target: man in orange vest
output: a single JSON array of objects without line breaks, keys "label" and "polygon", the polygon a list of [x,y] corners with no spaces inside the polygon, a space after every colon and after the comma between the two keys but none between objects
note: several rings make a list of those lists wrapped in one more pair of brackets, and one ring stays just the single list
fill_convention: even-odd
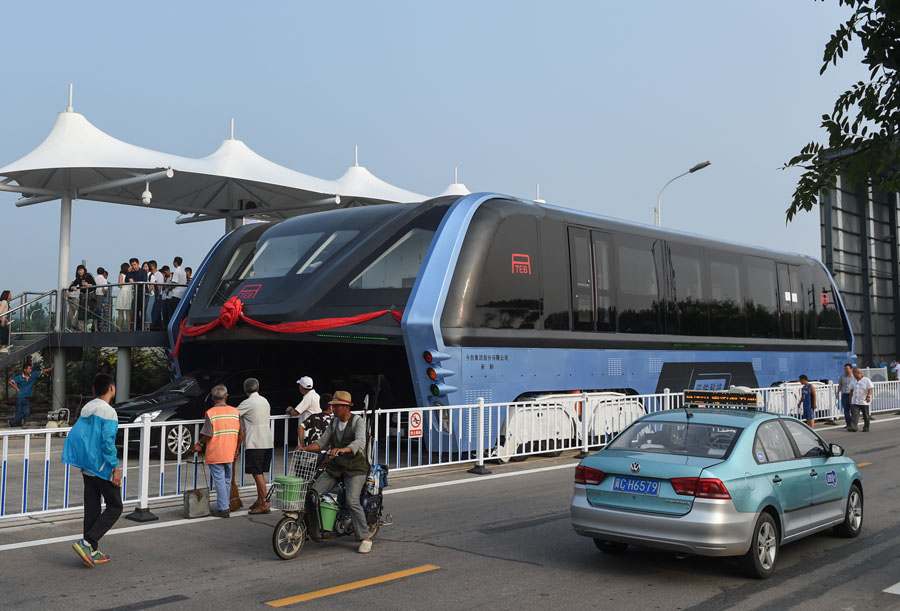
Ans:
[{"label": "man in orange vest", "polygon": [[215,405],[206,412],[204,424],[200,431],[200,441],[193,447],[196,452],[205,451],[205,461],[208,466],[216,491],[216,500],[217,510],[214,515],[218,517],[226,518],[230,517],[229,506],[229,494],[233,471],[233,464],[242,440],[242,434],[238,409],[227,404],[227,388],[223,385],[216,385],[210,393]]}]

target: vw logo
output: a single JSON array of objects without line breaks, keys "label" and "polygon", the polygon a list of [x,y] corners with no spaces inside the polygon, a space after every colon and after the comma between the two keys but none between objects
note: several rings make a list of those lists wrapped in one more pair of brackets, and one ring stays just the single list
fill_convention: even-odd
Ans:
[{"label": "vw logo", "polygon": [[633,462],[630,467],[631,472],[634,473],[638,473],[640,470],[640,464],[637,462]]}]

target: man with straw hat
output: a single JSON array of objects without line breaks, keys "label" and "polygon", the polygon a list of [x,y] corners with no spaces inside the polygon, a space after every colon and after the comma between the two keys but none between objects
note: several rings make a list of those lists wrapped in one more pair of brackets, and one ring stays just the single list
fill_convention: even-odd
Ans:
[{"label": "man with straw hat", "polygon": [[337,391],[329,404],[333,407],[334,417],[322,436],[315,442],[298,449],[317,453],[321,449],[327,449],[329,454],[335,458],[327,464],[326,470],[316,481],[313,488],[320,495],[331,491],[341,478],[345,487],[347,505],[350,512],[355,533],[361,542],[358,549],[359,553],[369,553],[373,547],[365,514],[360,501],[360,497],[368,469],[368,462],[365,451],[366,441],[365,424],[363,418],[350,412],[353,403],[350,393],[345,391]]}]

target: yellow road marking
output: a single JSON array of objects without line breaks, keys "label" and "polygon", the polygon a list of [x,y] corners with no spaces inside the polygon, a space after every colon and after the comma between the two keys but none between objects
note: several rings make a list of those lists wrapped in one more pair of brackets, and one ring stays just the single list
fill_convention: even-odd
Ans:
[{"label": "yellow road marking", "polygon": [[874,463],[868,462],[861,462],[856,464],[859,467],[863,467],[872,465]]},{"label": "yellow road marking", "polygon": [[267,602],[265,604],[272,607],[280,607],[325,597],[357,589],[391,581],[439,569],[440,567],[433,565],[424,565],[412,568],[328,588]]}]

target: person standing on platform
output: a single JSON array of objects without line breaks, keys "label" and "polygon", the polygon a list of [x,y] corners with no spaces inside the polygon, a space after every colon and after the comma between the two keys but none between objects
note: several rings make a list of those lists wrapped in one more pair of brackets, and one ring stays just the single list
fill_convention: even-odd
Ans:
[{"label": "person standing on platform", "polygon": [[204,423],[200,431],[200,440],[194,447],[195,452],[204,452],[204,459],[209,468],[210,474],[215,486],[216,494],[217,517],[228,518],[230,514],[229,507],[231,482],[233,475],[233,464],[242,440],[239,413],[238,409],[227,404],[227,388],[223,385],[216,385],[210,393],[215,406],[206,411]]},{"label": "person standing on platform", "polygon": [[106,288],[108,284],[108,272],[102,267],[98,267],[96,271],[95,281],[96,285],[95,297],[93,311],[93,324],[92,331],[98,332],[108,330],[108,322],[110,315],[108,308],[108,289]]},{"label": "person standing on platform", "polygon": [[35,372],[31,363],[27,361],[22,371],[23,372],[9,380],[8,384],[16,390],[15,405],[15,413],[14,418],[9,420],[9,427],[23,427],[25,419],[30,415],[30,401],[33,395],[34,384],[41,375],[52,371],[53,365],[48,368],[39,370]]},{"label": "person standing on platform", "polygon": [[134,287],[130,284],[126,284],[126,280],[130,271],[130,265],[127,263],[122,263],[120,267],[120,272],[118,278],[119,289],[116,298],[115,308],[118,312],[117,325],[117,329],[121,332],[130,330],[130,320],[132,305]]},{"label": "person standing on platform", "polygon": [[182,265],[183,261],[181,257],[176,256],[173,261],[173,265],[172,274],[170,282],[174,285],[169,292],[169,298],[167,301],[167,321],[171,319],[181,299],[185,293],[188,280]]},{"label": "person standing on platform", "polygon": [[266,500],[266,491],[265,475],[269,470],[273,453],[274,441],[269,422],[271,414],[269,402],[259,394],[259,381],[253,377],[244,380],[243,389],[247,397],[238,407],[242,428],[244,432],[245,460],[245,473],[253,477],[257,490],[257,499],[251,506],[249,514],[266,514],[270,512],[270,505]]},{"label": "person standing on platform", "polygon": [[[86,566],[91,567],[110,561],[110,557],[98,550],[99,541],[115,523],[121,514],[123,507],[121,492],[122,475],[119,465],[115,443],[118,426],[117,414],[110,404],[115,396],[115,385],[110,374],[100,373],[94,377],[93,384],[94,399],[84,406],[77,421],[66,437],[62,455],[62,462],[81,469],[84,482],[84,530],[82,539],[73,544],[73,548]],[[101,496],[107,508],[101,513]]]},{"label": "person standing on platform", "polygon": [[11,297],[11,292],[5,289],[0,295],[0,353],[4,353],[9,352],[10,334],[8,315],[9,307],[9,300]]},{"label": "person standing on platform", "polygon": [[141,268],[139,260],[133,257],[129,260],[130,266],[129,271],[126,275],[126,281],[134,283],[132,297],[132,319],[133,323],[130,330],[137,331],[142,331],[145,311],[145,303],[146,283],[148,279],[147,272]]},{"label": "person standing on platform", "polygon": [[800,399],[798,406],[802,412],[802,418],[810,428],[814,428],[815,411],[817,402],[815,389],[810,383],[807,376],[804,374],[799,376],[799,380],[801,384],[800,395]]},{"label": "person standing on platform", "polygon": [[849,431],[852,427],[852,415],[851,400],[855,379],[852,372],[853,366],[848,363],[844,365],[844,373],[840,376],[836,391],[845,418],[846,428]]},{"label": "person standing on platform", "polygon": [[874,386],[870,379],[864,375],[859,367],[854,367],[853,372],[855,383],[851,400],[853,413],[852,418],[852,432],[858,432],[859,413],[862,412],[864,420],[864,425],[863,432],[868,432],[870,425],[870,407]]},{"label": "person standing on platform", "polygon": [[158,264],[154,259],[149,262],[150,269],[149,278],[151,295],[148,306],[150,311],[150,330],[157,331],[162,329],[162,321],[164,302],[162,286],[165,280],[164,275],[158,268]]}]

